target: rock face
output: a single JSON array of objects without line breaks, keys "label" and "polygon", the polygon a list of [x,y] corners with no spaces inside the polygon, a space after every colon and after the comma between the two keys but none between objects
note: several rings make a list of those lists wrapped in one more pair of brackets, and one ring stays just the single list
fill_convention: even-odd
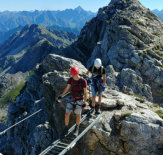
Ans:
[{"label": "rock face", "polygon": [[[63,90],[69,77],[69,70],[71,66],[78,65],[81,74],[86,72],[86,68],[79,62],[75,60],[62,57],[58,55],[50,54],[41,64],[36,66],[35,74],[29,78],[26,87],[21,95],[17,98],[16,102],[11,104],[8,110],[8,118],[9,116],[8,124],[9,126],[21,120],[37,110],[41,109],[44,110],[18,126],[7,132],[6,138],[3,137],[3,141],[7,139],[0,148],[0,152],[7,154],[30,154],[34,155],[38,154],[53,142],[61,133],[64,127],[64,116],[65,110],[61,105],[56,102],[56,98]],[[153,155],[161,155],[163,152],[163,120],[154,112],[157,110],[163,110],[163,109],[154,107],[152,103],[127,94],[121,93],[116,90],[106,88],[105,92],[103,95],[102,106],[102,110],[105,110],[105,114],[99,121],[78,143],[69,153],[70,154],[86,155],[90,154],[112,155],[116,154],[121,155],[137,155],[141,154],[146,155],[152,154]],[[71,118],[70,125],[75,123],[73,118]],[[91,118],[89,121],[93,121]],[[2,141],[1,137],[0,141]]]},{"label": "rock face", "polygon": [[7,74],[3,76],[0,76],[0,97],[7,92],[8,92],[13,88],[16,86],[18,86],[20,84],[25,82],[25,79],[28,75],[28,73],[17,72],[16,74]]},{"label": "rock face", "polygon": [[[141,154],[145,155],[152,154],[154,155],[159,154],[161,155],[163,151],[163,139],[161,138],[163,133],[163,121],[157,114],[152,111],[158,110],[153,107],[152,103],[145,101],[140,100],[132,96],[129,96],[114,90],[107,89],[103,96],[102,106],[106,111],[105,115],[93,129],[86,134],[76,147],[76,148],[71,151],[70,154],[77,154],[81,155],[88,154],[117,154],[121,155],[126,154],[134,154],[136,155]],[[62,92],[68,78],[69,77],[67,72],[64,71],[72,65],[78,65],[78,66],[82,72],[86,72],[84,68],[80,63],[53,55],[49,55],[43,62],[42,67],[48,73],[43,75],[43,86],[45,94],[46,105],[48,108],[48,116],[49,120],[54,128],[56,128],[58,134],[63,129],[64,119],[64,111],[61,107],[61,105],[57,105],[54,101],[54,96],[58,96],[60,92]],[[115,108],[114,110],[110,111],[111,108]],[[151,143],[148,142],[151,141],[151,137],[153,137]]]},{"label": "rock face", "polygon": [[[155,15],[145,8],[136,0],[112,0],[109,5],[99,10],[97,17],[88,22],[82,30],[78,40],[71,46],[62,51],[65,56],[75,58],[76,60],[53,54],[48,55],[41,64],[36,65],[35,74],[29,78],[26,86],[22,92],[17,98],[15,102],[11,104],[8,110],[8,127],[41,108],[42,111],[27,121],[7,132],[0,140],[5,145],[0,145],[0,151],[4,154],[29,154],[34,155],[38,154],[42,151],[54,141],[62,131],[64,126],[64,115],[65,111],[62,107],[63,104],[58,104],[55,99],[63,90],[69,77],[69,70],[72,66],[76,66],[80,69],[81,73],[85,73],[86,69],[81,62],[90,66],[93,62],[94,58],[99,57],[101,58],[106,69],[107,81],[108,86],[103,94],[102,109],[105,113],[99,121],[78,143],[68,154],[87,155],[163,155],[163,118],[162,120],[163,108],[149,101],[153,100],[162,103],[162,81],[163,75],[161,54],[162,52],[162,24]],[[72,118],[70,125],[74,124],[74,119]],[[94,120],[91,118],[86,124]],[[147,99],[141,99],[142,96]]]},{"label": "rock face", "polygon": [[[83,144],[81,149],[82,153],[81,154],[95,154],[100,154],[104,155],[111,154],[126,155],[124,154],[131,155],[137,155],[139,154],[146,155],[150,154],[155,155],[161,155],[163,151],[162,143],[163,143],[161,136],[163,133],[163,129],[162,125],[163,121],[156,114],[149,110],[146,110],[142,109],[142,110],[135,112],[118,112],[113,114],[112,112],[106,112],[105,115],[95,127],[90,131],[87,134],[82,141]],[[137,109],[137,106],[135,106],[135,109]]]},{"label": "rock face", "polygon": [[[163,61],[163,22],[158,19],[150,10],[144,7],[136,0],[112,0],[109,5],[100,9],[96,17],[87,23],[83,28],[77,41],[65,50],[67,56],[74,58],[81,61],[85,64],[87,61],[87,67],[93,64],[94,59],[98,57],[102,59],[103,64],[106,68],[109,64],[113,69],[114,71],[113,75],[108,75],[115,78],[111,85],[113,85],[123,91],[123,87],[127,87],[131,84],[126,80],[126,76],[124,74],[124,69],[127,75],[132,74],[131,76],[138,79],[133,81],[138,83],[128,89],[132,89],[133,93],[138,94],[144,97],[150,101],[153,99],[154,102],[163,103],[163,80],[163,67],[162,69]],[[145,86],[145,90],[140,90],[144,84]]]},{"label": "rock face", "polygon": [[[36,140],[37,134],[35,133],[38,129],[37,125],[41,127],[42,122],[44,124],[47,119],[47,115],[44,103],[43,93],[41,89],[41,81],[40,77],[35,74],[29,78],[25,87],[22,94],[19,95],[14,103],[11,104],[8,109],[8,118],[7,125],[10,126],[25,118],[30,115],[39,110],[41,109],[43,110],[33,116],[29,119],[26,120],[22,123],[18,125],[10,130],[4,136],[6,137],[0,137],[6,140],[0,147],[1,152],[5,154],[25,154],[25,153],[29,154],[33,151],[37,153],[37,149],[38,149]],[[41,133],[41,128],[40,131]]]}]

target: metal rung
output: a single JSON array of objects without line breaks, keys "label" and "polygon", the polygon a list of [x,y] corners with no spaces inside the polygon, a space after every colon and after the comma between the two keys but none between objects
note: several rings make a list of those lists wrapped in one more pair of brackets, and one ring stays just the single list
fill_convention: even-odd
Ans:
[{"label": "metal rung", "polygon": [[70,144],[60,142],[58,144],[64,145],[67,146]]},{"label": "metal rung", "polygon": [[61,148],[65,149],[66,147],[65,145],[65,147],[57,144],[56,146],[57,148]]}]

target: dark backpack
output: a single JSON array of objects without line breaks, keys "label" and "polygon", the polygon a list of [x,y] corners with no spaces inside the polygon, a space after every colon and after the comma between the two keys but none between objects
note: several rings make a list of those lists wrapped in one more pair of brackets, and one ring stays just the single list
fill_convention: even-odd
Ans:
[{"label": "dark backpack", "polygon": [[[101,76],[103,72],[103,66],[101,66]],[[92,73],[93,73],[95,66],[93,66],[91,72]]]}]

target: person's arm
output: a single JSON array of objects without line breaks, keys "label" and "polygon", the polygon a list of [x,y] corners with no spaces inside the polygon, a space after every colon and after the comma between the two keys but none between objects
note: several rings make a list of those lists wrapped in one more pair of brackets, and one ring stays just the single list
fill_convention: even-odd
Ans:
[{"label": "person's arm", "polygon": [[92,67],[90,67],[86,73],[87,77],[88,76],[92,69]]},{"label": "person's arm", "polygon": [[90,72],[89,69],[86,74],[88,76]]},{"label": "person's arm", "polygon": [[106,86],[106,74],[102,74],[103,80],[103,85]]},{"label": "person's arm", "polygon": [[84,88],[84,104],[86,104],[87,98],[87,88]]},{"label": "person's arm", "polygon": [[61,94],[61,97],[65,95],[69,90],[71,86],[70,84],[67,84],[66,88],[64,90]]}]

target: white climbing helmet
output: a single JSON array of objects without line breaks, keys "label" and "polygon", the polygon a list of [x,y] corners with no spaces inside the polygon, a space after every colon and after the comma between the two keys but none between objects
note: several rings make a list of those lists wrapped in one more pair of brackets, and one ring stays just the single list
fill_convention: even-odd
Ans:
[{"label": "white climbing helmet", "polygon": [[101,67],[102,65],[101,59],[97,58],[96,60],[95,58],[94,65],[96,67]]}]

